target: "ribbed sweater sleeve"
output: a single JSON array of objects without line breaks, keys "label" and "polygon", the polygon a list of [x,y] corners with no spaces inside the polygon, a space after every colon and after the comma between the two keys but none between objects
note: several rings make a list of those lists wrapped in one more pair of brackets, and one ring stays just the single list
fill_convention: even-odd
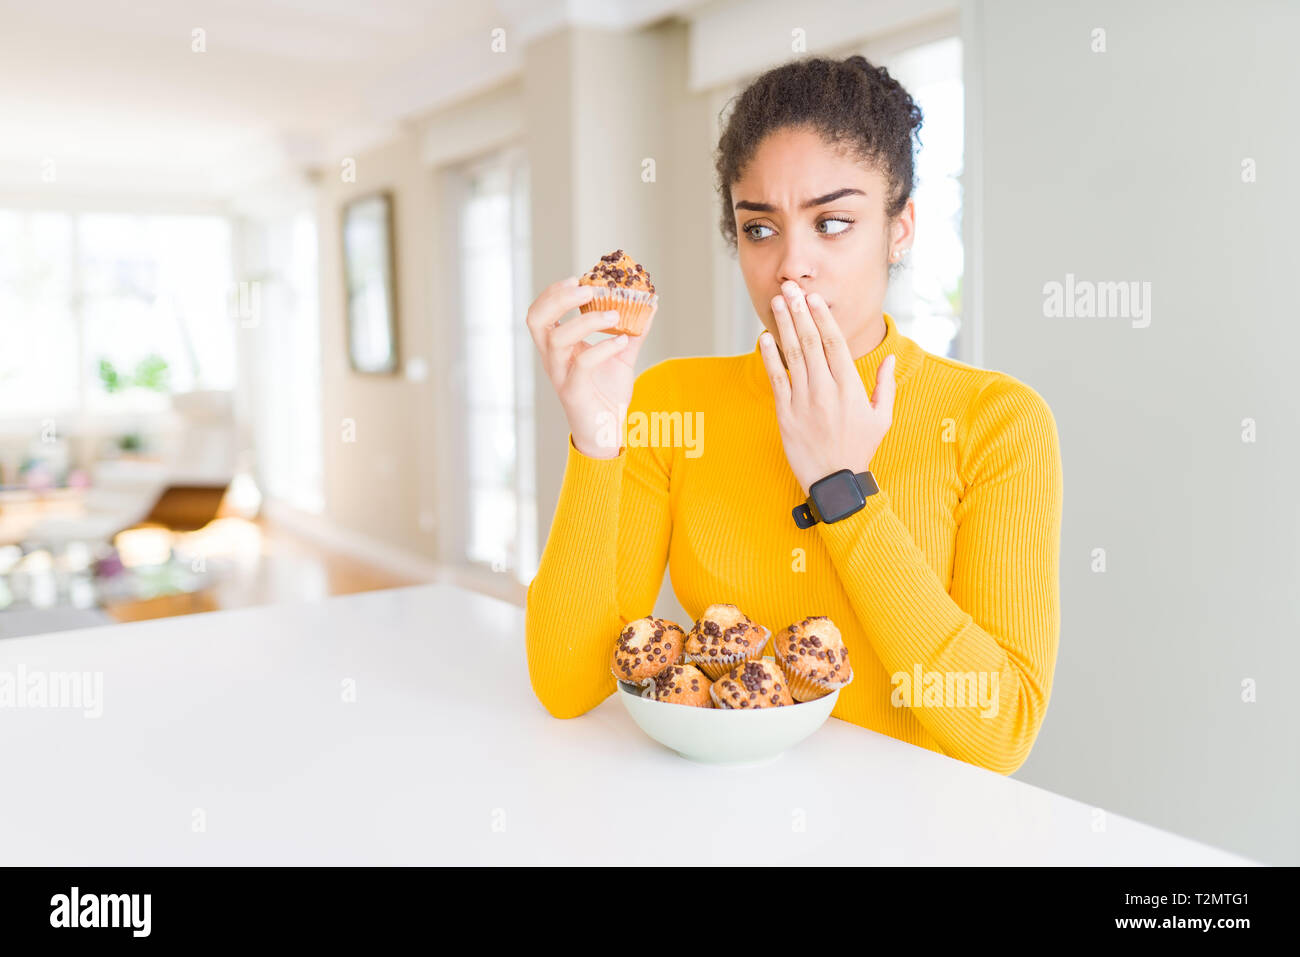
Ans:
[{"label": "ribbed sweater sleeve", "polygon": [[[652,614],[666,567],[672,527],[670,488],[672,449],[643,444],[621,446],[618,456],[606,459],[587,456],[575,447],[570,432],[565,473],[545,547],[526,596],[526,652],[531,684],[539,701],[556,718],[576,717],[594,708],[617,689],[610,665],[615,638],[627,622]],[[668,361],[650,367],[637,377],[628,411],[629,419],[641,411],[648,415],[677,409]]]},{"label": "ribbed sweater sleeve", "polygon": [[955,515],[958,521],[951,585],[947,591],[891,505],[887,487],[867,499],[867,506],[840,522],[816,525],[867,638],[890,676],[937,673],[946,684],[970,673],[997,677],[997,708],[954,707],[951,698],[936,706],[922,706],[922,688],[911,687],[913,713],[948,755],[1008,775],[1026,760],[1043,719],[1050,693],[1060,631],[1059,562],[1063,486],[1058,434],[1051,410],[1037,392],[1007,375],[987,383],[969,408],[964,436],[959,433],[963,493]]}]

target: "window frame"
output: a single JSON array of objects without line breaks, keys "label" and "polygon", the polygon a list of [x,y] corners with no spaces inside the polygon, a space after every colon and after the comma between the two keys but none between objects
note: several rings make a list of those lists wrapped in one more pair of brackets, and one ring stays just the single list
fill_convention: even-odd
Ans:
[{"label": "window frame", "polygon": [[[446,388],[436,392],[441,453],[437,464],[439,495],[439,560],[457,580],[517,602],[533,575],[539,557],[537,539],[534,434],[536,415],[532,383],[531,343],[522,320],[526,308],[531,264],[528,156],[521,142],[514,141],[438,169],[443,236],[448,237],[439,257],[442,294],[435,303],[446,317],[445,331],[437,337],[445,345],[438,363]],[[471,483],[468,464],[470,407],[464,367],[468,336],[464,323],[467,292],[463,289],[461,216],[468,197],[469,180],[475,170],[503,166],[508,177],[510,200],[512,283],[511,311],[520,321],[511,325],[515,386],[512,412],[515,435],[516,467],[512,491],[516,501],[514,559],[499,569],[469,556]],[[526,518],[531,503],[531,523]]]}]

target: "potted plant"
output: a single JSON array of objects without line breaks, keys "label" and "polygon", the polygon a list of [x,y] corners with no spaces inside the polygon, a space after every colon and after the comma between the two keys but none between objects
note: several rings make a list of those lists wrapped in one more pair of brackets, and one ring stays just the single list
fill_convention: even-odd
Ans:
[{"label": "potted plant", "polygon": [[[164,394],[169,392],[169,370],[167,361],[158,353],[150,353],[139,360],[131,374],[118,370],[114,363],[106,357],[101,356],[98,362],[100,381],[105,391],[110,394],[119,394],[131,388],[139,388]],[[146,443],[142,434],[137,428],[118,437],[116,445],[121,452],[127,454],[140,454],[145,448]]]}]

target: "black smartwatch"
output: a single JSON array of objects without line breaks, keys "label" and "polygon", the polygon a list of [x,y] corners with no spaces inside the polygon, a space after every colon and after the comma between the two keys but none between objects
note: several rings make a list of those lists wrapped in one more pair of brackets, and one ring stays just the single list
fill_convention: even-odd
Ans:
[{"label": "black smartwatch", "polygon": [[808,502],[793,509],[793,517],[798,528],[808,528],[820,522],[829,524],[839,521],[853,514],[865,506],[867,497],[878,492],[879,488],[871,472],[853,473],[850,469],[844,468],[827,476],[810,485]]}]

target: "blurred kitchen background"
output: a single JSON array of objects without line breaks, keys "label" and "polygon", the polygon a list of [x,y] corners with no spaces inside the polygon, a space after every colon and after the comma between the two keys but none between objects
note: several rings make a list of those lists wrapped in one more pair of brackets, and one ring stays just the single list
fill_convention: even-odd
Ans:
[{"label": "blurred kitchen background", "polygon": [[[923,107],[915,247],[885,306],[928,351],[1012,374],[1043,394],[1058,421],[1065,472],[1061,643],[1050,713],[1020,779],[1081,800],[1079,826],[1103,834],[1107,809],[1271,863],[1300,863],[1300,700],[1283,683],[1300,668],[1297,543],[1300,395],[1290,386],[1300,334],[1287,286],[1300,250],[1289,216],[1300,207],[1300,131],[1286,119],[1300,98],[1298,3],[1142,0],[708,0],[312,0],[0,0],[0,638],[445,580],[522,605],[564,477],[567,425],[522,319],[537,291],[622,246],[650,269],[662,301],[639,367],[674,356],[752,352],[760,326],[720,232],[712,161],[725,105],[753,76],[797,56],[861,54],[891,69]],[[1151,320],[1047,318],[1043,287],[1068,280],[1151,283]],[[656,614],[684,617],[666,574]]]},{"label": "blurred kitchen background", "polygon": [[[736,31],[758,9],[754,3],[344,2],[61,2],[0,5],[0,614],[1,636],[447,579],[520,603],[535,570],[563,468],[564,445],[522,316],[537,290],[622,245],[651,269],[663,302],[642,366],[672,355],[749,352],[761,327],[717,231],[711,160],[723,105],[749,77],[782,59],[781,45],[740,43]],[[809,19],[808,52],[863,53],[890,66],[926,110],[917,244],[892,306],[904,328],[939,354],[968,354],[961,318],[962,67],[959,13],[952,4],[824,4],[844,17],[833,36]],[[347,274],[344,217],[355,224],[357,275]]]}]

